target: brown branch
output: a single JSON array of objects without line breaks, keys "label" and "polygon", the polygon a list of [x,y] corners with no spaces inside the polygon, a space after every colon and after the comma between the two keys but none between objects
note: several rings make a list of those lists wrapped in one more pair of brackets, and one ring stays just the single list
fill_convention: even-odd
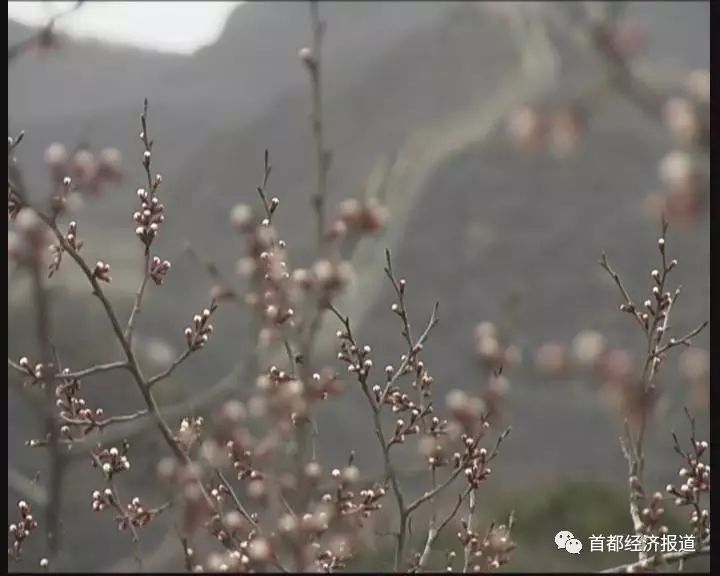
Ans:
[{"label": "brown branch", "polygon": [[146,246],[144,252],[144,261],[143,276],[136,293],[132,309],[129,316],[124,334],[125,338],[130,342],[132,341],[133,332],[136,318],[140,311],[142,302],[146,287],[150,278],[150,270],[151,262],[149,246]]},{"label": "brown branch", "polygon": [[[358,372],[358,380],[371,408],[375,434],[381,446],[385,471],[386,482],[390,482],[398,508],[399,524],[395,554],[394,566],[397,571],[402,561],[412,512],[427,501],[431,499],[452,483],[463,469],[459,468],[447,479],[408,506],[405,500],[396,471],[389,453],[394,442],[388,442],[382,427],[381,414],[383,404],[391,388],[406,371],[421,350],[432,329],[438,323],[437,314],[439,303],[435,303],[429,320],[425,329],[416,342],[413,342],[408,316],[404,301],[405,281],[397,279],[393,270],[390,252],[386,250],[386,265],[385,272],[392,284],[399,302],[393,309],[402,319],[402,334],[408,345],[408,352],[397,371],[388,380],[378,402],[374,398],[367,381],[368,372]],[[356,349],[360,349],[352,333],[349,318],[345,317],[331,305],[331,310],[344,326],[347,339]]]},{"label": "brown branch", "polygon": [[163,371],[154,376],[150,377],[147,381],[148,388],[150,388],[159,382],[169,377],[193,352],[190,348],[188,348],[174,360],[170,366]]},{"label": "brown branch", "polygon": [[25,376],[29,376],[26,370],[21,367],[18,363],[8,358],[8,366],[15,371]]},{"label": "brown branch", "polygon": [[474,494],[472,487],[468,486],[464,492],[458,496],[457,502],[453,507],[450,512],[440,524],[436,528],[433,521],[430,524],[425,545],[417,564],[417,569],[423,568],[427,563],[434,544],[436,542],[442,531],[456,515],[460,507],[466,498]]},{"label": "brown branch", "polygon": [[[54,376],[55,379],[80,379],[99,373],[128,368],[127,361],[118,361],[110,363],[94,365],[78,371],[57,373]],[[8,366],[19,373],[25,376],[29,376],[28,372],[24,369],[16,362],[8,358]]]},{"label": "brown branch", "polygon": [[67,241],[53,220],[39,212],[41,218],[54,234],[57,240],[82,271],[93,289],[93,293],[101,303],[112,328],[114,334],[125,354],[128,364],[128,368],[140,391],[156,426],[177,459],[184,464],[189,463],[189,459],[174,439],[174,435],[160,413],[155,399],[151,394],[130,344],[126,338],[115,311],[111,303],[105,294],[93,271],[79,254]]},{"label": "brown branch", "polygon": [[709,321],[706,320],[691,331],[678,339],[674,338],[670,338],[666,344],[655,351],[655,354],[659,356],[671,349],[677,346],[683,345],[686,346],[691,346],[691,339],[705,329],[709,325]]},{"label": "brown branch", "polygon": [[[473,491],[470,495],[469,506],[468,504],[467,526],[467,530],[470,531],[473,529],[473,519],[475,511],[475,492]],[[471,558],[471,552],[469,543],[464,546],[463,574],[468,571],[469,565]]]},{"label": "brown branch", "polygon": [[620,277],[610,266],[605,253],[603,252],[601,256],[600,265],[611,277],[620,291],[625,301],[621,306],[621,310],[632,314],[635,319],[643,329],[645,327],[633,301],[625,287]]},{"label": "brown branch", "polygon": [[231,497],[236,508],[249,523],[256,529],[258,528],[258,524],[252,517],[241,502],[232,486],[220,469],[216,469],[215,471],[218,478]]},{"label": "brown branch", "polygon": [[127,370],[129,367],[127,361],[123,360],[124,361],[119,361],[91,366],[85,369],[73,372],[61,373],[56,374],[54,378],[75,379],[79,379],[100,373],[116,370]]},{"label": "brown branch", "polygon": [[[117,432],[105,432],[104,441],[111,442],[123,439],[127,439],[141,434],[150,427],[154,426],[154,422],[148,418],[150,412],[146,412],[145,414],[130,422],[124,423],[126,426],[120,426]],[[200,401],[192,400],[192,406],[196,409],[207,405],[214,401],[224,392],[229,393],[235,386],[237,381],[236,376],[239,374],[235,370],[205,390],[202,395]],[[186,414],[188,409],[188,401],[184,400],[167,406],[163,406],[162,413],[166,419],[171,419]],[[243,374],[250,374],[249,370],[243,370]]]},{"label": "brown branch", "polygon": [[[385,481],[390,482],[397,506],[399,517],[399,529],[396,535],[397,542],[394,565],[397,571],[401,560],[405,542],[408,519],[403,494],[395,467],[390,456],[390,445],[383,431],[381,417],[381,410],[382,404],[375,401],[367,382],[367,375],[359,377],[362,391],[367,400],[372,412],[374,431],[382,452],[385,476]],[[357,349],[359,346],[353,335],[349,317],[344,316],[331,304],[330,309],[343,325],[348,339]]]},{"label": "brown branch", "polygon": [[266,194],[267,184],[272,168],[270,161],[269,151],[266,149],[264,153],[264,165],[262,185],[257,188],[258,195],[260,196],[268,222],[271,223],[275,211],[277,207],[277,203],[272,201],[268,201]]},{"label": "brown branch", "polygon": [[405,302],[405,281],[396,279],[393,269],[390,250],[386,248],[385,252],[386,258],[386,266],[384,270],[394,289],[398,300],[398,313],[403,324],[403,328],[402,333],[408,345],[410,352],[413,348],[413,343],[410,324]]},{"label": "brown branch", "polygon": [[463,466],[460,466],[440,484],[433,489],[425,493],[412,502],[406,509],[406,514],[410,514],[420,506],[440,493],[454,481],[460,474],[463,470]]},{"label": "brown branch", "polygon": [[193,558],[194,552],[190,545],[188,538],[182,536],[180,532],[176,528],[176,533],[179,539],[182,548],[183,554],[184,566],[187,572],[192,573],[194,568],[193,563]]},{"label": "brown branch", "polygon": [[316,166],[316,190],[312,198],[312,204],[316,214],[317,238],[318,246],[322,246],[324,238],[325,222],[325,205],[327,193],[327,174],[329,166],[329,154],[324,145],[322,110],[322,66],[321,57],[322,43],[325,27],[319,16],[319,8],[317,0],[311,0],[310,9],[312,32],[312,52],[310,56],[311,60],[306,63],[310,73],[312,92],[312,124],[315,148]]},{"label": "brown branch", "polygon": [[[50,451],[50,467],[48,485],[48,502],[45,508],[45,528],[49,559],[55,557],[60,547],[60,518],[62,506],[62,494],[65,460],[59,445],[59,432],[54,411],[55,393],[54,379],[44,371],[39,380],[44,384],[45,399],[48,409],[45,420],[45,429]],[[35,257],[30,266],[33,297],[36,314],[36,332],[43,366],[47,367],[53,364],[54,360],[53,348],[51,341],[51,319],[48,296],[41,269],[41,258]]]},{"label": "brown branch", "polygon": [[119,423],[123,423],[133,421],[145,416],[149,413],[147,409],[142,409],[130,414],[109,417],[105,419],[97,421],[86,420],[84,419],[61,418],[62,421],[68,424],[77,425],[85,425],[102,430],[108,426]]},{"label": "brown branch", "polygon": [[646,570],[655,565],[662,563],[669,564],[684,561],[696,557],[709,556],[711,553],[710,543],[694,550],[689,550],[678,552],[671,552],[650,557],[642,561],[621,565],[600,571],[603,573],[628,573],[635,572],[639,570]]},{"label": "brown branch", "polygon": [[[680,339],[671,338],[665,343],[671,311],[680,293],[679,287],[673,294],[666,292],[666,281],[669,273],[678,263],[674,260],[668,262],[666,240],[668,224],[664,217],[661,223],[661,235],[657,243],[661,258],[661,270],[653,270],[651,274],[654,280],[653,298],[645,301],[644,306],[647,312],[641,314],[633,304],[619,276],[609,265],[603,252],[600,264],[612,277],[626,301],[621,307],[623,311],[631,313],[640,324],[647,339],[647,352],[641,377],[642,393],[639,429],[634,437],[626,417],[624,435],[621,439],[621,446],[628,465],[630,491],[629,500],[630,512],[635,534],[643,534],[645,525],[640,512],[644,492],[643,485],[643,475],[645,466],[644,443],[647,426],[647,401],[655,386],[656,375],[664,353],[672,348],[681,344],[689,345],[690,339],[702,330],[708,323],[704,322],[688,334]],[[648,558],[647,551],[639,551],[639,562],[646,562]]]},{"label": "brown branch", "polygon": [[394,385],[405,372],[411,362],[412,354],[412,350],[423,346],[427,340],[433,327],[437,324],[439,320],[437,315],[439,307],[439,302],[436,302],[433,307],[431,314],[425,329],[413,346],[411,346],[410,350],[405,359],[391,378],[386,384],[381,395],[381,403],[383,402],[392,386]]},{"label": "brown branch", "polygon": [[[148,104],[147,97],[144,101],[143,111],[141,115],[141,129],[140,138],[144,146],[143,167],[145,172],[147,184],[147,190],[151,197],[154,197],[156,191],[161,181],[159,176],[154,179],[152,175],[152,158],[151,154],[153,142],[149,137],[147,120]],[[127,341],[131,346],[135,320],[140,311],[144,294],[151,275],[151,267],[150,244],[149,242],[144,245],[143,277],[137,290],[133,306],[131,310],[124,334]]]}]

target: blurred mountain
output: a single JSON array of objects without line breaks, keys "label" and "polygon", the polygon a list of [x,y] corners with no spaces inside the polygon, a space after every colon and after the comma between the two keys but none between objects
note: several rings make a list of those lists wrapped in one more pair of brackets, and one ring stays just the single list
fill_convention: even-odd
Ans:
[{"label": "blurred mountain", "polygon": [[[390,230],[358,254],[358,282],[341,307],[352,315],[360,337],[378,351],[377,365],[394,361],[403,350],[396,319],[386,311],[392,299],[382,275],[383,247],[392,248],[396,268],[407,278],[410,310],[418,327],[438,299],[441,321],[425,352],[442,398],[450,388],[478,388],[485,382],[472,357],[473,326],[481,319],[504,323],[509,300],[518,302],[511,333],[528,354],[545,339],[569,339],[584,326],[604,330],[615,345],[642,345],[626,318],[615,313],[616,294],[597,269],[597,256],[605,249],[636,294],[647,288],[656,230],[643,216],[643,195],[655,186],[657,160],[672,145],[662,132],[620,99],[611,99],[593,120],[588,138],[571,159],[521,156],[496,134],[504,115],[530,95],[569,94],[600,73],[568,46],[560,45],[561,77],[520,82],[517,47],[507,28],[475,3],[341,2],[321,4],[321,17],[328,23],[324,55],[324,124],[333,159],[329,177],[330,203],[362,193],[381,195],[391,208]],[[117,279],[110,293],[127,310],[140,269],[139,246],[132,233],[133,189],[142,184],[138,119],[144,96],[149,98],[154,167],[166,177],[159,193],[167,207],[167,220],[156,248],[174,264],[163,289],[150,291],[137,336],[160,336],[179,347],[184,324],[205,301],[210,279],[184,248],[189,245],[231,279],[243,247],[229,229],[228,214],[236,202],[256,203],[264,149],[269,148],[273,167],[268,192],[282,199],[276,222],[290,249],[292,266],[310,262],[313,218],[308,200],[314,183],[309,83],[296,52],[310,41],[309,13],[304,2],[242,4],[231,14],[218,41],[186,57],[64,38],[61,52],[19,60],[8,70],[9,133],[23,129],[27,135],[18,154],[33,192],[41,196],[47,184],[41,155],[51,141],[118,147],[125,158],[128,182],[83,205],[78,216],[88,255],[110,261]],[[528,368],[508,373],[512,383],[507,420],[515,429],[496,471],[503,485],[523,485],[560,476],[614,481],[625,473],[614,423],[585,382],[540,383]],[[698,3],[636,3],[628,11],[650,31],[648,58],[666,68],[708,66],[709,54],[708,6]],[[218,322],[214,342],[157,392],[165,404],[208,391],[248,354],[247,313],[229,306]],[[84,284],[62,270],[56,324],[70,366],[113,358],[113,344],[97,347],[104,326]],[[671,247],[680,261],[678,280],[690,295],[679,304],[676,326],[681,333],[709,315],[709,223],[704,219],[696,230],[673,232]],[[320,449],[333,461],[346,458],[350,446],[363,466],[373,460],[374,446],[357,445],[359,428],[367,426],[364,414],[354,408],[351,400],[330,406],[320,424],[334,430]],[[22,400],[8,392],[9,457],[31,478],[41,461],[21,444],[34,424],[17,407]],[[32,333],[23,318],[24,283],[9,281],[9,356],[19,356],[32,347]],[[131,410],[140,400],[123,389],[120,376],[90,394],[105,406]],[[151,455],[137,467],[150,475],[160,445],[150,433],[137,439]],[[96,570],[130,552],[129,545],[108,557],[85,557],[83,569]],[[32,30],[8,20],[9,45],[28,36]],[[666,458],[651,460],[650,471],[659,478],[675,466]],[[68,508],[89,509],[85,493],[69,495]],[[242,395],[252,382],[231,380],[230,393]],[[669,456],[669,443],[660,438],[652,453]],[[69,329],[80,317],[88,328],[81,333]],[[682,403],[684,391],[671,386],[671,398]],[[330,358],[332,349],[327,338],[320,349]],[[670,413],[663,425],[678,422],[677,414]],[[72,476],[86,485],[82,469]],[[707,334],[697,341],[707,347]]]},{"label": "blurred mountain", "polygon": [[[171,54],[151,52],[120,45],[111,45],[100,41],[75,39],[60,35],[58,48],[42,55],[30,53],[9,67],[8,74],[8,105],[10,116],[13,120],[21,123],[30,119],[38,123],[52,122],[65,117],[87,116],[111,111],[142,98],[147,87],[156,85],[166,74],[180,64],[183,57]],[[8,19],[8,46],[14,45],[32,36],[34,29]]]},{"label": "blurred mountain", "polygon": [[[310,40],[310,23],[307,5],[295,2],[241,4],[231,15],[218,42],[188,57],[110,46],[96,42],[62,37],[63,50],[37,58],[25,58],[21,65],[9,68],[9,119],[12,127],[16,124],[29,132],[68,142],[82,140],[106,144],[111,142],[134,159],[137,116],[145,96],[150,99],[155,139],[165,144],[158,148],[158,159],[168,159],[167,169],[182,161],[189,150],[201,147],[216,129],[236,129],[253,120],[283,95],[306,88],[305,73],[297,60],[297,50]],[[452,5],[419,4],[415,6],[397,2],[372,5],[368,3],[328,4],[323,6],[323,18],[328,21],[327,46],[328,91],[346,84],[371,62],[376,60],[410,31],[428,26]],[[31,31],[27,28],[8,19],[9,43],[26,37]],[[37,158],[47,140],[32,139],[25,151],[28,156]]]}]

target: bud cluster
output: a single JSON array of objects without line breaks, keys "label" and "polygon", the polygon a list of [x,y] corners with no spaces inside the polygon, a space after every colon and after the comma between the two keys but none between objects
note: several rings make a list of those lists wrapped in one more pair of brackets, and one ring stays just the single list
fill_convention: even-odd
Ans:
[{"label": "bud cluster", "polygon": [[208,308],[203,309],[201,313],[193,316],[192,325],[184,330],[184,335],[189,351],[196,351],[204,347],[208,341],[210,336],[213,332],[214,328],[210,321],[211,316],[217,310],[218,306],[216,301],[212,300]]},{"label": "bud cluster", "polygon": [[646,506],[640,510],[640,518],[642,522],[641,532],[648,535],[653,534],[658,534],[660,535],[667,534],[669,530],[667,526],[661,523],[665,512],[663,505],[663,494],[660,492],[655,492],[649,499]]},{"label": "bud cluster", "polygon": [[343,387],[335,372],[328,368],[312,374],[306,381],[281,370],[275,366],[271,366],[267,373],[259,376],[256,383],[257,390],[261,393],[253,399],[253,408],[264,413],[268,412],[276,418],[280,427],[284,431],[290,431],[286,427],[288,421],[296,425],[306,421],[313,403],[326,400],[331,396],[340,394]]},{"label": "bud cluster", "polygon": [[118,513],[115,519],[117,524],[118,530],[123,531],[129,528],[139,528],[145,526],[157,516],[164,508],[148,508],[142,505],[140,498],[135,497],[123,508],[112,489],[108,487],[102,491],[96,490],[92,492],[92,509],[96,512],[101,512],[107,509],[115,509]]},{"label": "bud cluster", "polygon": [[204,424],[204,419],[201,417],[186,417],[181,420],[178,434],[174,438],[187,453],[200,437],[202,433]]},{"label": "bud cluster", "polygon": [[[468,395],[464,390],[455,389],[449,392],[446,397],[446,404],[453,422],[457,423],[461,431],[468,435],[476,435],[484,430],[485,419],[488,411],[488,403],[481,397]],[[447,428],[447,422],[444,427]]]},{"label": "bud cluster", "polygon": [[226,446],[227,454],[238,480],[243,480],[247,479],[251,480],[262,479],[262,474],[253,467],[253,451],[251,447],[251,439],[247,436],[243,435],[243,437],[237,439],[241,441],[241,443],[235,440],[227,441]]},{"label": "bud cluster", "polygon": [[359,482],[359,472],[355,466],[349,465],[342,469],[334,469],[331,474],[335,490],[329,490],[321,496],[320,501],[311,505],[310,510],[299,518],[289,515],[283,516],[278,523],[278,527],[284,538],[297,552],[308,569],[327,571],[342,568],[351,557],[353,542],[367,520],[373,513],[382,509],[381,501],[385,494],[385,489],[378,485],[355,492],[353,486]]},{"label": "bud cluster", "polygon": [[233,210],[232,217],[233,224],[246,237],[247,251],[246,255],[238,261],[237,268],[239,273],[249,279],[252,289],[246,296],[246,303],[259,313],[265,325],[276,335],[281,327],[294,325],[295,308],[287,262],[286,243],[278,238],[269,218],[263,219],[261,223],[257,223],[250,208],[244,205],[239,205]]},{"label": "bud cluster", "polygon": [[328,240],[341,239],[351,237],[360,237],[364,235],[375,233],[381,229],[388,216],[387,209],[375,198],[370,197],[359,200],[354,198],[344,200],[339,204],[334,222],[331,224],[328,234]]},{"label": "bud cluster", "polygon": [[333,469],[330,474],[335,486],[334,492],[327,491],[321,498],[322,505],[331,505],[333,509],[330,518],[353,520],[356,526],[362,525],[362,521],[369,518],[372,512],[378,511],[383,507],[380,501],[385,495],[385,489],[376,483],[372,488],[362,489],[357,493],[352,488],[360,481],[360,470],[354,465],[350,464],[342,469]]},{"label": "bud cluster", "polygon": [[685,464],[679,471],[680,485],[669,484],[666,489],[668,493],[674,496],[676,505],[682,507],[691,507],[690,523],[694,533],[703,541],[710,533],[710,511],[703,507],[701,500],[704,495],[709,495],[710,489],[710,465],[702,461],[709,447],[708,442],[695,440],[691,438],[691,451],[686,453],[680,449],[676,442],[675,450],[685,459]]},{"label": "bud cluster", "polygon": [[150,246],[158,234],[160,226],[164,221],[164,206],[154,194],[162,179],[158,173],[150,191],[138,187],[137,196],[140,203],[140,209],[133,214],[133,219],[137,224],[135,232],[146,247]]},{"label": "bud cluster", "polygon": [[343,260],[337,257],[319,259],[314,263],[309,272],[303,269],[295,270],[291,278],[306,296],[314,296],[320,307],[325,308],[350,285],[354,278],[354,271],[349,261]]},{"label": "bud cluster", "polygon": [[18,365],[29,378],[29,380],[26,380],[25,385],[33,385],[38,383],[42,383],[45,372],[45,366],[41,363],[32,364],[30,360],[24,356],[18,360]]},{"label": "bud cluster", "polygon": [[99,446],[91,453],[92,459],[93,467],[99,467],[109,480],[115,475],[126,471],[130,469],[130,463],[127,455],[129,450],[129,446],[125,441],[120,449],[114,447],[106,449]]},{"label": "bud cluster", "polygon": [[33,518],[29,504],[22,500],[18,502],[18,508],[20,516],[17,522],[10,524],[8,528],[9,537],[11,538],[11,543],[8,548],[8,558],[18,562],[22,555],[22,548],[25,541],[28,538],[32,531],[36,529],[38,525],[37,521]]},{"label": "bud cluster", "polygon": [[154,256],[150,263],[150,276],[157,286],[162,285],[165,279],[165,278],[171,267],[171,262],[167,260],[163,260],[156,256]]},{"label": "bud cluster", "polygon": [[280,369],[276,366],[271,366],[267,373],[260,375],[257,380],[256,387],[260,395],[256,397],[255,408],[261,403],[263,412],[269,412],[277,422],[282,432],[286,433],[290,431],[289,422],[296,423],[307,417],[309,409],[307,387],[303,381]]},{"label": "bud cluster", "polygon": [[242,543],[245,543],[245,551],[247,548],[247,540],[255,536],[255,532],[239,511],[233,510],[226,512],[221,511],[222,503],[224,499],[220,492],[227,494],[227,491],[222,484],[217,487],[212,489],[211,494],[218,504],[217,513],[213,514],[206,524],[205,528],[211,535],[226,547],[231,555],[228,560],[233,560],[232,552],[236,552],[242,549]]},{"label": "bud cluster", "polygon": [[450,426],[446,420],[441,420],[433,416],[431,423],[431,430],[420,438],[418,445],[418,449],[421,454],[426,460],[428,465],[432,470],[444,467],[451,464],[451,459],[448,453],[449,436],[451,431]]},{"label": "bud cluster", "polygon": [[[407,421],[401,417],[396,420],[392,436],[388,442],[388,447],[397,444],[401,444],[405,442],[407,436],[420,434],[423,417],[431,413],[432,409],[429,405],[421,410],[415,407],[412,402],[408,402],[412,407],[407,415]],[[405,404],[393,404],[393,412],[396,406],[402,406]],[[401,407],[398,411],[405,411]],[[402,401],[402,395],[400,395]]]},{"label": "bud cluster", "polygon": [[91,503],[93,511],[100,512],[108,508],[114,508],[118,506],[113,492],[111,488],[105,488],[102,492],[98,490],[93,490],[91,498]]},{"label": "bud cluster", "polygon": [[[52,261],[48,268],[49,272],[48,276],[51,277],[59,270],[61,263],[63,254],[65,249],[62,243],[54,243],[50,245],[49,249],[52,256]],[[77,222],[71,221],[68,226],[68,230],[64,236],[68,246],[75,252],[79,252],[83,245],[83,241],[77,238]]]},{"label": "bud cluster", "polygon": [[118,528],[121,531],[127,530],[131,526],[137,528],[144,527],[149,523],[161,512],[163,508],[148,508],[142,504],[140,498],[134,497],[129,504],[126,505],[126,509],[123,514],[119,515],[116,519]]},{"label": "bud cluster", "polygon": [[659,183],[659,190],[648,195],[646,199],[646,209],[649,216],[655,219],[662,215],[675,225],[691,228],[697,224],[706,205],[705,194],[708,188],[708,179],[699,160],[690,152],[683,150],[674,150],[667,153],[660,161],[658,167]]},{"label": "bud cluster", "polygon": [[95,264],[93,271],[93,277],[101,281],[108,283],[112,282],[112,278],[110,274],[110,265],[100,260]]},{"label": "bud cluster", "polygon": [[[101,427],[104,412],[101,408],[93,409],[87,407],[86,401],[80,395],[80,380],[73,378],[65,378],[55,387],[56,405],[59,411],[59,416],[63,424],[60,429],[61,436],[71,441],[86,435],[96,428]],[[65,368],[61,374],[68,374],[69,370]]]},{"label": "bud cluster", "polygon": [[662,213],[673,223],[690,227],[696,225],[706,205],[705,199],[709,184],[709,179],[705,169],[704,159],[696,151],[709,149],[710,123],[709,103],[710,85],[710,74],[708,70],[695,70],[689,74],[685,82],[684,93],[673,96],[666,101],[663,110],[663,119],[665,126],[681,148],[669,152],[659,163],[660,190],[647,197],[647,208],[652,216]]},{"label": "bud cluster", "polygon": [[[468,484],[472,489],[476,489],[492,474],[492,469],[487,465],[491,457],[488,453],[487,449],[479,447],[480,437],[473,437],[463,434],[460,439],[464,450],[453,454],[453,463],[456,468],[463,468],[463,473]],[[489,423],[484,429],[489,428]]]},{"label": "bud cluster", "polygon": [[[280,338],[281,332],[285,327],[300,329],[304,320],[300,311],[313,307],[326,308],[352,281],[353,271],[349,262],[341,258],[338,251],[332,249],[329,255],[318,259],[308,268],[299,268],[291,271],[287,263],[287,244],[278,238],[271,219],[280,202],[274,197],[266,206],[266,217],[259,222],[250,207],[240,204],[233,209],[231,220],[235,228],[245,236],[247,247],[246,255],[238,261],[238,272],[250,280],[253,289],[246,297],[247,304],[259,313],[265,325],[260,336],[262,342],[267,343]],[[341,216],[325,238],[327,242],[355,235],[376,225],[379,209],[372,201],[347,211]]]},{"label": "bud cluster", "polygon": [[355,492],[351,487],[358,482],[359,473],[354,466],[350,465],[343,470],[333,469],[332,476],[336,489],[323,494],[318,502],[311,504],[308,510],[301,516],[285,515],[279,519],[278,528],[284,539],[301,559],[306,570],[326,570],[343,567],[351,557],[352,543],[370,516],[382,508],[381,500],[385,494],[385,489],[377,485]]},{"label": "bud cluster", "polygon": [[322,550],[317,553],[315,561],[318,569],[325,573],[333,573],[346,567],[347,562],[352,557],[348,546],[344,539],[340,537],[335,537],[328,548]]},{"label": "bud cluster", "polygon": [[[208,460],[218,466],[229,461],[235,475],[238,480],[246,482],[245,487],[249,496],[254,499],[263,499],[267,492],[264,475],[259,468],[259,462],[264,458],[272,454],[272,450],[277,446],[277,440],[272,432],[268,436],[256,438],[250,430],[247,424],[247,413],[244,405],[236,400],[229,400],[221,407],[215,421],[217,425],[214,438],[206,440],[203,444],[203,452]],[[264,415],[264,410],[261,415],[256,413],[258,395],[251,400],[253,414],[260,416]],[[222,499],[226,489],[221,485],[217,487],[218,493],[217,497]],[[285,422],[289,420],[286,415]]]},{"label": "bud cluster", "polygon": [[[87,149],[79,149],[70,155],[62,143],[54,143],[45,150],[45,162],[50,171],[51,181],[58,191],[55,198],[66,198],[65,192],[69,192],[70,179],[80,188],[95,196],[101,195],[105,185],[111,183],[117,183],[123,180],[122,161],[120,153],[116,148],[105,148],[96,154]],[[61,204],[55,204],[56,210],[64,205],[64,199]]]},{"label": "bud cluster", "polygon": [[8,230],[8,256],[20,264],[29,265],[38,263],[47,252],[50,242],[48,238],[48,230],[45,224],[36,211],[29,207],[20,207],[14,219],[14,230]]},{"label": "bud cluster", "polygon": [[521,350],[515,345],[505,343],[499,333],[495,325],[491,322],[487,321],[483,321],[476,326],[475,331],[475,348],[478,359],[490,370],[496,370],[508,368],[518,364],[521,360]]},{"label": "bud cluster", "polygon": [[525,105],[514,112],[508,121],[507,128],[512,142],[519,150],[527,152],[537,152],[543,149],[548,148],[561,158],[567,156],[576,150],[587,129],[588,117],[587,111],[578,103],[571,103],[554,111],[545,110],[537,105]]},{"label": "bud cluster", "polygon": [[476,573],[485,571],[489,569],[496,569],[508,562],[510,558],[510,553],[516,548],[516,543],[512,541],[510,527],[502,524],[498,526],[491,526],[484,538],[469,526],[467,520],[462,519],[462,529],[456,534],[470,560],[468,566],[470,571]]},{"label": "bud cluster", "polygon": [[337,359],[346,364],[348,373],[353,374],[362,382],[367,381],[368,376],[374,365],[370,355],[372,351],[371,347],[367,345],[363,346],[359,346],[346,331],[341,330],[336,333],[336,337],[340,340],[340,350],[337,354]]}]

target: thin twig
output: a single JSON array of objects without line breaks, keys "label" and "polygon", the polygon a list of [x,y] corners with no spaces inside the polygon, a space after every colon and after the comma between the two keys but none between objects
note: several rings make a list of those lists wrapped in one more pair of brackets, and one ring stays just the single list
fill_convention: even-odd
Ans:
[{"label": "thin twig", "polygon": [[[399,518],[399,528],[396,535],[397,541],[394,564],[397,571],[401,560],[405,542],[408,518],[406,512],[404,497],[395,467],[390,456],[390,446],[383,430],[381,418],[381,410],[382,404],[376,402],[367,382],[367,375],[359,377],[361,388],[367,400],[372,412],[374,431],[382,452],[384,468],[385,481],[390,483],[397,507]],[[330,309],[343,325],[348,341],[358,348],[359,346],[353,335],[349,317],[344,316],[331,304]]]},{"label": "thin twig", "polygon": [[[626,301],[621,307],[622,311],[630,313],[641,326],[647,341],[647,353],[640,381],[642,388],[639,428],[634,436],[626,417],[624,435],[621,439],[621,447],[628,463],[628,471],[630,488],[629,505],[635,534],[644,534],[645,525],[641,513],[643,494],[643,475],[645,466],[644,443],[647,425],[647,402],[655,387],[656,375],[664,353],[670,349],[681,344],[689,345],[690,339],[706,327],[708,323],[704,322],[688,334],[679,340],[672,338],[665,343],[671,311],[680,293],[679,287],[673,295],[665,291],[666,281],[669,273],[678,263],[674,260],[668,263],[666,240],[668,224],[663,216],[661,224],[661,236],[657,242],[661,258],[661,270],[653,270],[652,274],[655,284],[653,288],[654,300],[645,301],[646,313],[640,313],[633,303],[619,276],[610,266],[603,252],[600,263],[612,278]],[[639,553],[639,562],[647,562],[648,554],[642,549]]]},{"label": "thin twig", "polygon": [[123,423],[133,421],[145,416],[149,413],[147,409],[142,409],[130,414],[114,416],[109,417],[103,420],[95,421],[81,419],[61,418],[64,423],[81,426],[84,425],[90,426],[92,430],[95,428],[102,430],[108,426],[119,423]]},{"label": "thin twig", "polygon": [[171,376],[174,371],[192,354],[192,350],[188,348],[175,359],[169,367],[156,375],[149,378],[147,382],[148,389],[152,387],[159,382]]},{"label": "thin twig", "polygon": [[20,472],[8,464],[8,488],[17,492],[25,499],[30,501],[35,505],[39,507],[43,507],[47,506],[48,500],[48,492],[38,483],[32,479],[26,477]]},{"label": "thin twig", "polygon": [[72,372],[56,374],[55,378],[74,379],[80,379],[100,373],[116,370],[128,370],[128,363],[124,359],[123,361],[119,361],[103,364],[94,365],[82,370]]},{"label": "thin twig", "polygon": [[456,515],[460,507],[466,498],[473,495],[473,490],[469,485],[464,492],[459,495],[455,504],[443,521],[436,527],[432,522],[428,529],[428,533],[425,545],[417,564],[417,568],[420,569],[426,565],[432,551],[432,547],[439,537],[443,530]]},{"label": "thin twig", "polygon": [[678,552],[672,552],[649,557],[645,560],[627,564],[620,565],[609,569],[602,570],[602,573],[628,573],[637,571],[639,569],[648,569],[652,566],[662,562],[668,564],[679,562],[696,557],[709,556],[711,552],[710,543],[697,549]]},{"label": "thin twig", "polygon": [[268,201],[266,194],[267,184],[272,168],[270,161],[269,151],[266,149],[264,153],[264,165],[262,186],[258,186],[257,191],[262,201],[266,217],[269,223],[271,223],[276,208],[271,201]]},{"label": "thin twig", "polygon": [[[151,155],[153,143],[148,134],[148,101],[145,97],[144,102],[143,111],[141,115],[141,124],[142,130],[140,134],[140,138],[144,147],[143,165],[146,177],[147,187],[147,191],[150,199],[154,198],[157,189],[161,180],[158,178],[153,179],[152,172],[152,155]],[[128,319],[124,335],[129,344],[132,345],[132,341],[133,333],[136,317],[140,313],[143,297],[151,275],[151,265],[150,244],[146,243],[144,247],[143,276],[136,293],[132,309]]]},{"label": "thin twig", "polygon": [[132,309],[128,319],[127,325],[125,331],[125,338],[132,343],[133,332],[136,318],[140,311],[142,302],[146,287],[150,278],[150,257],[149,246],[146,246],[144,251],[143,270],[143,276],[136,293]]},{"label": "thin twig", "polygon": [[411,348],[410,353],[407,354],[405,359],[389,381],[386,384],[381,395],[381,404],[385,399],[389,391],[394,384],[403,376],[411,361],[411,355],[412,349],[420,347],[424,345],[428,338],[432,329],[439,321],[438,316],[439,302],[435,302],[432,312],[425,329],[413,346]]},{"label": "thin twig", "polygon": [[242,515],[254,528],[258,527],[257,523],[246,509],[240,500],[232,486],[228,480],[220,469],[216,469],[215,471],[218,478],[230,495],[236,508]]},{"label": "thin twig", "polygon": [[682,345],[687,346],[691,346],[691,339],[703,330],[709,325],[709,321],[706,320],[685,335],[679,338],[670,338],[667,344],[659,348],[654,353],[659,356],[672,348]]},{"label": "thin twig", "polygon": [[123,349],[128,362],[128,369],[132,375],[145,401],[156,426],[177,459],[184,463],[188,463],[188,457],[182,450],[174,439],[174,435],[160,413],[155,399],[151,394],[134,353],[124,333],[114,309],[93,271],[79,254],[67,241],[53,220],[41,213],[37,213],[55,235],[58,241],[82,271],[93,289],[93,293],[100,301],[113,330],[114,335]]}]

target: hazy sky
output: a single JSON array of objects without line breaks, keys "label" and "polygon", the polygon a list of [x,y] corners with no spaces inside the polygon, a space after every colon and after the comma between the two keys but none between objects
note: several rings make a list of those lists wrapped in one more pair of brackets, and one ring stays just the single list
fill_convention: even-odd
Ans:
[{"label": "hazy sky", "polygon": [[[187,53],[216,39],[229,12],[241,2],[104,2],[87,2],[78,10],[58,22],[57,29],[77,36],[97,38],[167,51]],[[43,24],[54,14],[72,6],[74,2],[13,2],[8,2],[8,17],[27,24]]]}]

